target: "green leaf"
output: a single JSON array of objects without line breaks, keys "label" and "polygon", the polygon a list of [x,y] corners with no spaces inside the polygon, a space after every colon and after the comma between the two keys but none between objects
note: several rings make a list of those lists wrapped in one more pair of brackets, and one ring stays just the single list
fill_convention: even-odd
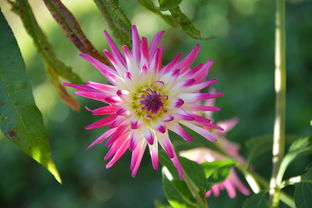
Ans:
[{"label": "green leaf", "polygon": [[[75,111],[79,111],[80,107],[78,102],[71,96],[68,93],[64,86],[60,83],[59,76],[61,76],[70,81],[74,83],[82,83],[81,78],[73,72],[70,67],[66,66],[64,63],[57,59],[56,55],[53,49],[44,33],[41,29],[37,21],[27,0],[20,0],[13,3],[13,11],[20,16],[24,26],[29,34],[32,38],[37,49],[39,54],[43,61],[46,69],[46,73],[49,78],[51,82],[55,87],[59,95],[67,105],[68,105]],[[79,40],[76,38],[77,42]]]},{"label": "green leaf", "polygon": [[221,161],[206,162],[201,164],[201,165],[203,168],[205,175],[206,178],[209,185],[216,184],[221,182],[225,180],[229,175],[231,170],[234,166],[236,163],[235,161],[231,160],[219,160]]},{"label": "green leaf", "polygon": [[65,6],[60,0],[44,0],[44,2],[46,6],[49,10],[56,21],[61,27],[65,33],[67,37],[81,52],[86,53],[106,64],[109,64],[109,61],[102,55],[98,52],[92,44],[87,38],[83,32],[79,24],[73,15]]},{"label": "green leaf", "polygon": [[[205,203],[204,195],[207,188],[205,176],[202,167],[197,163],[192,161],[185,158],[181,158],[179,159],[181,163],[184,173],[184,179],[180,181],[179,175],[178,177],[177,171],[168,157],[164,152],[165,151],[160,151],[159,155],[159,159],[160,163],[164,166],[163,171],[163,184],[166,195],[170,204],[174,207],[196,207],[195,202],[199,200],[203,203]],[[186,203],[189,206],[185,206]],[[194,197],[198,198],[195,200]]]},{"label": "green leaf", "polygon": [[163,19],[165,22],[173,27],[175,27],[179,26],[179,25],[174,18],[170,15],[162,14],[160,10],[155,6],[152,0],[138,0],[139,3],[146,8],[156,14],[163,18]]},{"label": "green leaf", "polygon": [[283,159],[280,166],[278,175],[277,176],[278,180],[280,180],[281,181],[284,174],[289,164],[295,160],[303,156],[305,156],[309,154],[312,154],[312,137],[304,137],[306,138],[302,138],[298,139],[292,143],[290,147],[288,152]]},{"label": "green leaf", "polygon": [[22,57],[13,34],[2,13],[0,15],[0,29],[1,33],[0,40],[0,109],[0,124],[1,130],[6,137],[15,144],[28,155],[48,169],[57,181],[61,183],[61,179],[52,159],[48,141],[45,131],[41,114],[39,110],[36,106],[32,92],[30,83],[26,76],[25,67]]},{"label": "green leaf", "polygon": [[174,19],[178,22],[181,27],[183,31],[191,37],[195,39],[204,40],[210,39],[213,37],[209,37],[205,38],[201,37],[200,31],[195,27],[190,19],[181,11],[180,7],[177,7],[169,10]]},{"label": "green leaf", "polygon": [[39,53],[43,58],[46,63],[50,66],[52,66],[56,73],[66,79],[73,83],[79,84],[83,83],[79,76],[73,72],[71,68],[65,65],[64,63],[57,59],[53,49],[42,30],[37,22],[33,13],[27,0],[20,0],[14,2],[12,10],[21,17],[24,26],[27,31],[32,38],[37,49]]},{"label": "green leaf", "polygon": [[[202,194],[207,190],[207,186],[205,176],[203,169],[200,164],[197,163],[186,158],[180,157],[179,159],[183,168],[183,169],[190,178],[199,189]],[[176,169],[173,164],[164,151],[160,151],[159,154],[159,160],[161,164],[167,168],[174,179],[179,180],[180,180]]]},{"label": "green leaf", "polygon": [[194,199],[185,182],[178,179],[174,178],[168,170],[168,169],[164,168],[163,171],[163,187],[166,197],[167,198],[170,205],[175,208],[186,208],[190,207],[191,208],[196,207],[194,200]]},{"label": "green leaf", "polygon": [[131,45],[131,23],[128,18],[123,11],[119,4],[119,0],[94,0],[98,8],[104,17],[108,25],[112,31],[114,36],[115,36],[122,45],[126,45],[130,47]]},{"label": "green leaf", "polygon": [[181,157],[180,159],[183,169],[194,183],[199,189],[200,190],[200,194],[203,195],[207,189],[207,185],[204,171],[201,165],[197,163],[186,158]]},{"label": "green leaf", "polygon": [[302,176],[301,181],[301,182],[296,185],[295,188],[295,194],[294,194],[296,206],[298,208],[310,208],[312,204],[312,168],[310,168],[307,173]]},{"label": "green leaf", "polygon": [[269,207],[268,194],[268,193],[263,191],[257,194],[255,194],[249,197],[244,203],[242,207],[245,208],[267,208]]},{"label": "green leaf", "polygon": [[171,9],[173,9],[179,6],[179,4],[183,1],[181,0],[158,0],[160,8],[160,10],[165,11]]},{"label": "green leaf", "polygon": [[[248,140],[247,141],[245,144],[246,148],[248,152],[247,163],[249,165],[260,156],[264,154],[265,153],[270,152],[271,154],[272,150],[273,138],[271,135],[265,135],[263,136],[255,137]],[[297,139],[297,137],[292,135],[287,135],[286,138],[286,144],[290,144],[291,143]]]}]

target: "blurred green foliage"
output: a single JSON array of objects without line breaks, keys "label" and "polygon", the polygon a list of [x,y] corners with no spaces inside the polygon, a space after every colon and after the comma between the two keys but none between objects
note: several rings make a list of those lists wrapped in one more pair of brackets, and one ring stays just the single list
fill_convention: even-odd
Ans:
[{"label": "blurred green foliage", "polygon": [[[128,208],[152,208],[156,199],[166,203],[161,183],[161,171],[153,171],[147,153],[144,158],[136,179],[131,178],[129,168],[130,154],[126,154],[115,166],[106,171],[103,157],[108,149],[101,144],[86,152],[85,148],[106,129],[87,131],[82,128],[96,119],[83,109],[80,113],[75,113],[62,103],[51,85],[44,76],[43,65],[31,41],[21,26],[20,20],[9,11],[9,6],[2,1],[0,5],[13,28],[26,62],[28,75],[31,80],[36,103],[43,114],[49,137],[54,160],[59,168],[64,184],[58,185],[49,173],[0,136],[0,207],[53,208],[83,208],[87,207]],[[225,96],[217,100],[217,106],[222,107],[222,111],[215,114],[215,120],[221,120],[236,117],[240,118],[239,125],[229,133],[229,138],[243,145],[247,138],[272,133],[274,113],[274,89],[273,85],[274,53],[274,1],[266,0],[184,0],[180,6],[200,30],[203,37],[214,36],[213,40],[201,41],[191,39],[179,29],[171,28],[158,16],[145,9],[135,1],[120,1],[132,23],[137,25],[141,34],[150,39],[155,32],[162,29],[167,31],[162,42],[165,47],[164,64],[180,52],[187,54],[197,42],[201,44],[201,51],[195,63],[202,63],[209,59],[213,59],[215,63],[208,78],[218,78],[217,91],[224,92]],[[308,0],[287,0],[287,133],[301,135],[311,134],[310,121],[312,117],[311,100],[312,55],[311,50],[312,25],[311,16],[312,2]],[[44,7],[43,3],[33,0],[29,0],[39,21],[56,51],[58,57],[68,65],[86,81],[105,81],[94,68],[79,56],[77,51],[66,38],[61,30]],[[63,1],[76,16],[88,38],[92,41],[97,49],[101,50],[107,47],[102,31],[108,28],[93,1],[68,1]],[[219,198],[208,198],[209,207],[241,207],[246,197],[240,195],[234,199],[229,199],[225,191]],[[254,164],[255,170],[267,177],[271,175],[270,168],[271,162],[270,155],[266,155]],[[312,160],[305,159],[291,165],[286,175],[296,175],[304,173],[304,165]],[[82,106],[94,108],[102,104],[79,97]],[[292,187],[285,190],[292,192]],[[245,155],[244,147],[241,152]]]}]

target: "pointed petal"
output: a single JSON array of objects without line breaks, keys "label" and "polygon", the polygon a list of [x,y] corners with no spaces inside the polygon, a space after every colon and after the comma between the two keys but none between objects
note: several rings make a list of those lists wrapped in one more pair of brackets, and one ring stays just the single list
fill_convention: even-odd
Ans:
[{"label": "pointed petal", "polygon": [[86,130],[90,130],[96,128],[102,127],[110,124],[117,116],[118,115],[112,115],[105,117],[105,118],[95,122],[85,127]]},{"label": "pointed petal", "polygon": [[125,66],[126,66],[126,63],[124,58],[120,52],[120,51],[117,46],[116,46],[114,42],[110,36],[107,32],[108,31],[104,31],[104,35],[112,52],[115,57],[118,58],[118,59],[120,62],[121,63]]},{"label": "pointed petal", "polygon": [[198,54],[200,49],[200,45],[198,43],[193,50],[179,63],[177,64],[176,68],[181,69],[181,72],[185,72],[186,70],[190,68],[190,67],[194,61]]},{"label": "pointed petal", "polygon": [[90,144],[87,148],[87,150],[94,146],[96,144],[98,144],[102,142],[112,134],[116,129],[108,129],[108,130],[103,133],[103,134]]},{"label": "pointed petal", "polygon": [[169,129],[174,132],[180,136],[185,140],[190,142],[190,141],[194,140],[193,139],[178,123],[175,123],[171,125]]},{"label": "pointed petal", "polygon": [[140,62],[140,40],[138,32],[136,26],[132,26],[132,53],[135,61],[138,63]]},{"label": "pointed petal", "polygon": [[182,124],[186,126],[199,134],[205,138],[212,142],[216,142],[217,140],[217,138],[207,130],[192,124],[189,122],[182,122]]}]

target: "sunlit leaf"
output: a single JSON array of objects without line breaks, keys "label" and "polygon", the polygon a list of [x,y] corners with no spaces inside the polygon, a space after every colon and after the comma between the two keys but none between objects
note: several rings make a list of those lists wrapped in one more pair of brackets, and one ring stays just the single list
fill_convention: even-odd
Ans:
[{"label": "sunlit leaf", "polygon": [[179,4],[183,1],[181,0],[158,0],[159,4],[160,10],[165,11],[171,9],[173,9],[179,6]]},{"label": "sunlit leaf", "polygon": [[36,106],[32,92],[30,83],[26,75],[24,63],[16,41],[12,32],[1,12],[0,17],[0,29],[1,33],[0,38],[0,117],[0,124],[1,130],[5,136],[27,154],[48,169],[53,174],[57,181],[61,183],[61,179],[52,159],[48,141],[45,131],[41,114],[39,110]]},{"label": "sunlit leaf", "polygon": [[219,183],[225,180],[229,175],[231,170],[235,164],[235,161],[229,160],[219,160],[221,161],[206,162],[201,164],[201,165],[203,168],[205,175],[208,184],[214,184]]},{"label": "sunlit leaf", "polygon": [[261,192],[257,194],[251,195],[244,203],[242,207],[245,208],[267,208],[269,207],[268,194],[267,192]]},{"label": "sunlit leaf", "polygon": [[302,176],[301,178],[301,182],[295,185],[295,199],[296,207],[299,208],[310,208],[312,204],[312,168],[310,168],[307,173]]}]

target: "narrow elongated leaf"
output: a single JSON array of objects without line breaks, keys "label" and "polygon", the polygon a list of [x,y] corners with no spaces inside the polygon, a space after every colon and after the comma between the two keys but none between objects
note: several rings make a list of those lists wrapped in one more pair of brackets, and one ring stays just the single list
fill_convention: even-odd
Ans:
[{"label": "narrow elongated leaf", "polygon": [[71,68],[67,66],[62,62],[57,59],[55,54],[45,35],[41,29],[35,18],[33,13],[27,0],[19,0],[14,3],[12,10],[21,17],[24,26],[29,34],[32,38],[37,48],[39,53],[43,56],[45,60],[50,66],[54,66],[55,71],[61,76],[66,79],[73,83],[83,83],[79,76],[74,73]]},{"label": "narrow elongated leaf", "polygon": [[160,10],[165,11],[171,9],[173,9],[179,6],[179,4],[183,1],[181,0],[158,0],[160,8]]},{"label": "narrow elongated leaf", "polygon": [[104,17],[108,25],[112,31],[114,36],[115,36],[122,45],[126,45],[130,47],[131,45],[131,22],[123,11],[119,4],[119,0],[94,0],[98,8]]},{"label": "narrow elongated leaf", "polygon": [[27,31],[32,38],[37,49],[39,53],[45,64],[46,72],[50,80],[57,90],[58,93],[65,103],[69,105],[74,111],[78,111],[80,107],[78,103],[74,98],[69,95],[64,87],[60,84],[59,77],[60,76],[74,83],[82,83],[82,82],[78,75],[72,72],[71,68],[67,66],[62,62],[56,58],[53,48],[48,41],[47,37],[45,35],[37,22],[29,4],[27,0],[20,0],[13,3],[13,11],[17,13],[20,17]]},{"label": "narrow elongated leaf", "polygon": [[210,39],[213,37],[207,37],[205,38],[201,37],[201,34],[199,30],[195,27],[190,19],[181,11],[180,7],[175,7],[177,8],[169,9],[169,10],[173,18],[178,22],[181,27],[183,31],[191,37],[195,39],[204,40]]},{"label": "narrow elongated leaf", "polygon": [[299,208],[310,208],[312,204],[312,168],[310,168],[306,174],[304,174],[301,178],[301,182],[295,185],[295,199],[296,207]]},{"label": "narrow elongated leaf", "polygon": [[0,124],[1,130],[5,136],[27,154],[45,167],[53,174],[57,181],[61,183],[61,179],[52,159],[48,141],[45,131],[41,114],[38,108],[36,107],[29,80],[27,78],[25,70],[25,66],[20,52],[13,34],[8,25],[4,17],[1,12],[0,17],[0,29],[1,33],[0,38],[0,117]]},{"label": "narrow elongated leaf", "polygon": [[298,139],[295,142],[294,141],[290,147],[288,152],[283,159],[277,176],[278,180],[281,181],[284,174],[289,164],[295,160],[303,156],[310,154],[312,154],[312,137],[307,137]]},{"label": "narrow elongated leaf", "polygon": [[73,15],[65,6],[60,0],[44,0],[44,2],[47,7],[56,21],[57,21],[64,31],[67,37],[81,52],[86,53],[106,64],[110,64],[108,60],[102,55],[98,52],[92,44],[87,38],[83,32],[79,24]]},{"label": "narrow elongated leaf", "polygon": [[201,164],[201,165],[203,168],[207,182],[210,186],[213,184],[219,183],[223,181],[229,176],[231,169],[232,169],[236,162],[231,160],[219,160],[221,161],[207,162]]},{"label": "narrow elongated leaf", "polygon": [[162,13],[154,4],[152,0],[138,0],[139,3],[146,8],[152,12],[160,16],[165,22],[173,27],[178,27],[179,25],[174,18],[170,15],[162,14]]},{"label": "narrow elongated leaf", "polygon": [[245,208],[269,208],[268,193],[263,191],[257,194],[255,194],[249,197],[244,203],[242,207]]}]

